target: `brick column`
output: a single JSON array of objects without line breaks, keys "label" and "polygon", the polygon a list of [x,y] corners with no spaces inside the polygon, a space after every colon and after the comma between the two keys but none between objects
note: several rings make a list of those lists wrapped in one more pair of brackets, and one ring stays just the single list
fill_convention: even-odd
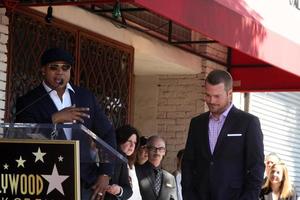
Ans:
[{"label": "brick column", "polygon": [[[185,147],[190,120],[195,116],[208,110],[204,100],[204,80],[209,72],[215,69],[219,69],[226,70],[226,66],[223,66],[203,58],[201,67],[202,69],[201,73],[194,75],[189,75],[159,76],[158,84],[159,90],[158,95],[157,120],[157,133],[166,139],[168,152],[163,162],[163,167],[170,171],[174,171],[176,164],[176,155],[179,150]],[[227,48],[214,43],[198,49],[199,51],[217,59],[226,60],[227,52]]]},{"label": "brick column", "polygon": [[9,28],[8,30],[9,21],[8,17],[4,14],[6,13],[6,8],[0,8],[0,122],[3,122],[5,110],[6,85],[7,71],[7,60],[8,60],[7,56],[8,50],[7,51],[8,38]]}]

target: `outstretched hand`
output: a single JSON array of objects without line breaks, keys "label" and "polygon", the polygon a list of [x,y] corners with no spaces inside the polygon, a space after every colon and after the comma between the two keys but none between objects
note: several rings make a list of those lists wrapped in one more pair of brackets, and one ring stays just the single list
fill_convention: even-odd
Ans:
[{"label": "outstretched hand", "polygon": [[73,123],[74,121],[78,121],[82,123],[84,123],[84,118],[90,118],[90,115],[86,113],[90,112],[88,107],[78,107],[72,106],[63,109],[57,112],[52,115],[52,122],[56,124],[57,123],[65,123],[69,122]]}]

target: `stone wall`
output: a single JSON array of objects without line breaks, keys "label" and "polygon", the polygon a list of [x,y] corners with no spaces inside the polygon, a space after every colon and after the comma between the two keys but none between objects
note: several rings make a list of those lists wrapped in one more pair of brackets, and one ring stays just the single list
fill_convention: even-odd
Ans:
[{"label": "stone wall", "polygon": [[158,76],[135,76],[134,81],[133,113],[134,113],[132,122],[135,127],[139,129],[141,135],[145,136],[149,136],[157,134],[157,107],[158,89],[157,84]]}]

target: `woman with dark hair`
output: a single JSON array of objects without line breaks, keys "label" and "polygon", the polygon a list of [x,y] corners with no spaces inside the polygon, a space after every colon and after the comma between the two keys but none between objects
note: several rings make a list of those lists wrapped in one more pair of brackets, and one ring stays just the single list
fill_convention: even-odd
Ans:
[{"label": "woman with dark hair", "polygon": [[[142,200],[140,193],[138,181],[136,174],[134,165],[136,153],[136,150],[138,146],[139,140],[139,135],[137,129],[136,129],[130,125],[124,125],[116,130],[116,134],[117,144],[119,151],[126,155],[128,159],[128,164],[126,167],[127,175],[128,173],[127,179],[130,184],[129,185],[132,192],[133,192],[131,198],[130,196],[124,199],[135,200]],[[123,193],[125,192],[125,188],[122,186],[118,185],[118,183],[114,183],[116,184],[110,186],[107,191],[107,192],[112,194],[114,195],[119,194],[116,192],[119,192],[118,188],[121,187],[123,188]],[[113,176],[116,178],[118,177]]]},{"label": "woman with dark hair", "polygon": [[147,139],[148,141],[147,137],[143,136],[141,137],[140,138],[139,147],[137,149],[136,154],[136,158],[135,165],[143,165],[148,159],[148,153],[146,145],[147,143]]}]

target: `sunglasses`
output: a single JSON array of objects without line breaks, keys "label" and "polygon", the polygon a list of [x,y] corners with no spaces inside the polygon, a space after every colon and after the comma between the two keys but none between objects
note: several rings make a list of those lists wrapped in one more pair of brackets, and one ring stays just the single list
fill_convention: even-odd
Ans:
[{"label": "sunglasses", "polygon": [[48,67],[51,71],[56,71],[60,69],[60,67],[63,71],[67,71],[70,70],[71,66],[70,64],[49,64]]}]

